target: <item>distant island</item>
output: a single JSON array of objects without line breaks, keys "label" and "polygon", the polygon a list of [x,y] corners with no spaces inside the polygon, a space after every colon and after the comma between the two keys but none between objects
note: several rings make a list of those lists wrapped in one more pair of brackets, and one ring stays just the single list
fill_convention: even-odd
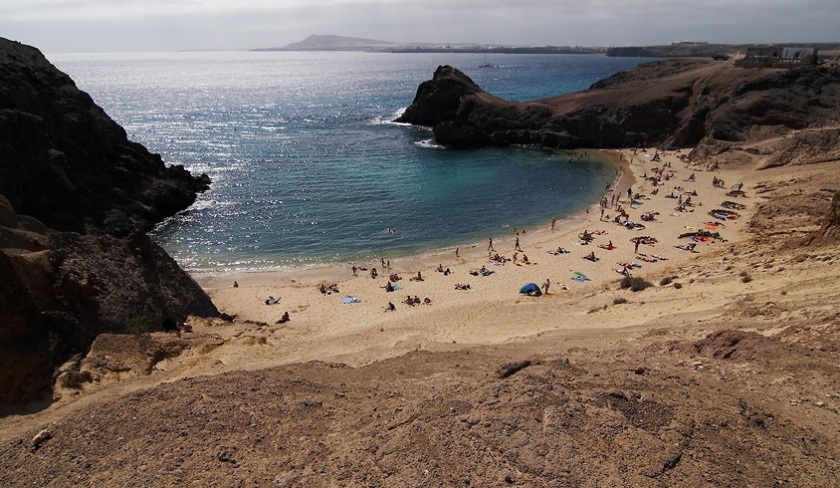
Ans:
[{"label": "distant island", "polygon": [[[490,44],[406,43],[333,35],[311,35],[307,39],[280,47],[256,49],[252,51],[349,51],[403,53],[469,53],[492,54],[603,54],[612,57],[680,58],[685,57],[726,58],[743,56],[748,49],[772,46],[768,44],[720,44],[716,43],[683,41],[664,45],[642,46],[613,46],[609,47],[589,46],[510,46]],[[805,46],[816,49],[824,60],[832,60],[840,56],[840,42],[824,43],[796,43],[797,46]]]},{"label": "distant island", "polygon": [[606,53],[606,48],[594,47],[566,46],[516,46],[464,44],[405,43],[332,35],[312,35],[305,40],[292,43],[282,47],[256,49],[252,51],[353,51],[403,53],[437,53],[435,52],[522,54],[602,54]]}]

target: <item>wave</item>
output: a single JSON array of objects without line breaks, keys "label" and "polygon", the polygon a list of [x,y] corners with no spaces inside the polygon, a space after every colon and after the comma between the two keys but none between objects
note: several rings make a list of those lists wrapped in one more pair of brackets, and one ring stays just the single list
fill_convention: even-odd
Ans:
[{"label": "wave", "polygon": [[414,142],[414,144],[420,147],[432,149],[445,149],[445,146],[436,143],[433,138],[429,138],[431,139],[426,139]]}]

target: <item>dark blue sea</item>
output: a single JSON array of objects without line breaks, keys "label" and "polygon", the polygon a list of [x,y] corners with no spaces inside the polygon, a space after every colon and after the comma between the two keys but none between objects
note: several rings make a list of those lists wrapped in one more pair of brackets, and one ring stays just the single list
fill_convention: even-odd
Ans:
[{"label": "dark blue sea", "polygon": [[485,57],[475,54],[414,54],[303,52],[190,52],[182,53],[60,54],[47,57],[66,73],[136,140],[171,164],[181,164],[194,173],[208,173],[213,185],[191,208],[159,225],[153,236],[189,272],[259,271],[390,258],[478,242],[519,229],[546,225],[553,218],[562,219],[597,201],[615,169],[605,161],[581,160],[570,154],[523,148],[452,150],[433,145],[430,131],[390,122],[412,101],[419,83],[430,78],[438,65],[450,64],[465,72],[487,91],[509,100],[532,100],[585,89],[593,82],[646,60],[588,55],[498,55],[487,60],[495,67],[479,68]]}]

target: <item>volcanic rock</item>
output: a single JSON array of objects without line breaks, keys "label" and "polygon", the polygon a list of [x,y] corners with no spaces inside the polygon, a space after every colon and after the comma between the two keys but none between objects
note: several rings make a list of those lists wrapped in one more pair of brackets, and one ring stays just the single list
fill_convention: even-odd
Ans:
[{"label": "volcanic rock", "polygon": [[[444,66],[438,68],[433,79],[422,83],[410,108],[397,120],[432,127],[438,144],[465,147],[522,144],[564,149],[587,148],[613,148],[654,145],[669,148],[697,146],[697,155],[707,157],[730,151],[761,151],[753,145],[796,131],[808,130],[809,142],[824,141],[815,145],[814,154],[838,153],[836,138],[818,135],[840,123],[840,71],[824,67],[805,67],[789,70],[739,68],[730,63],[679,59],[644,64],[595,83],[588,90],[530,102],[508,102],[486,93],[455,68]],[[788,164],[773,159],[773,151],[766,150],[768,165]]]},{"label": "volcanic rock", "polygon": [[210,182],[205,174],[195,178],[181,166],[166,166],[159,155],[152,154],[141,145],[128,140],[125,131],[94,103],[90,96],[79,90],[71,79],[48,62],[37,49],[0,38],[0,193],[6,196],[18,213],[33,216],[52,229],[85,233],[106,233],[126,237],[139,230],[148,230],[164,218],[186,208],[194,202],[197,192],[204,191]]},{"label": "volcanic rock", "polygon": [[36,49],[0,38],[0,318],[0,405],[29,402],[52,386],[54,370],[72,355],[85,352],[97,336],[102,332],[142,333],[163,329],[163,325],[182,322],[190,315],[218,317],[219,313],[203,290],[158,246],[143,233],[163,219],[189,206],[210,182],[206,176],[194,177],[181,166],[166,166],[159,156],[128,140],[124,130]]}]

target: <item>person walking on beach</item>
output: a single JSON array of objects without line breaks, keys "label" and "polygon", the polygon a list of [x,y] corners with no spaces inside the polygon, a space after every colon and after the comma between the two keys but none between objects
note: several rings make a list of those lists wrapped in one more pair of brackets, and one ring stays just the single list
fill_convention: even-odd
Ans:
[{"label": "person walking on beach", "polygon": [[542,286],[545,295],[549,295],[550,281],[549,279],[546,279]]},{"label": "person walking on beach", "polygon": [[460,257],[459,256],[459,252],[460,248],[458,247],[456,247],[455,254],[456,258]]},{"label": "person walking on beach", "polygon": [[515,240],[515,250],[520,251],[522,251],[520,244],[519,237],[516,237]]},{"label": "person walking on beach", "polygon": [[551,223],[551,229],[553,230],[555,229],[556,219],[557,218],[552,218]]},{"label": "person walking on beach", "polygon": [[492,236],[490,239],[489,237],[488,250],[489,251],[495,251],[494,247],[493,246],[493,241]]}]

